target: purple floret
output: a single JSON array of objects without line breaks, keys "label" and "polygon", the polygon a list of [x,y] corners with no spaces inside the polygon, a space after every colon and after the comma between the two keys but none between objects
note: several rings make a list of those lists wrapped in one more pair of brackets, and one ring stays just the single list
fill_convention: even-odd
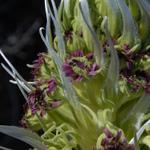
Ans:
[{"label": "purple floret", "polygon": [[[87,76],[93,76],[97,74],[97,70],[99,69],[98,65],[95,63],[93,53],[89,53],[85,55],[83,51],[84,50],[77,49],[79,50],[77,50],[73,52],[66,58],[65,62],[62,67],[64,72],[66,76],[71,78],[73,80],[77,81],[81,81],[85,78],[84,77],[81,72],[81,75],[80,72],[80,71],[79,72],[79,73],[75,72],[73,68],[75,67],[82,71],[84,71],[85,72]],[[79,57],[80,59],[84,58],[85,62],[84,61],[80,61]]]},{"label": "purple floret", "polygon": [[56,89],[57,84],[55,79],[52,79],[48,81],[48,92],[50,93],[55,91]]},{"label": "purple floret", "polygon": [[38,100],[40,97],[40,91],[37,90],[32,92],[28,95],[28,102],[27,100],[28,105],[32,112],[32,114],[35,114],[39,109],[37,105],[38,104]]},{"label": "purple floret", "polygon": [[38,55],[38,59],[34,60],[33,63],[33,67],[32,74],[34,77],[38,75],[39,74],[39,70],[42,64],[44,64],[44,58],[43,53],[39,53]]},{"label": "purple floret", "polygon": [[100,150],[135,150],[134,145],[128,144],[127,140],[124,138],[121,131],[118,131],[116,135],[113,135],[106,127],[103,131],[105,135],[105,137],[102,141],[101,143],[102,149]]}]

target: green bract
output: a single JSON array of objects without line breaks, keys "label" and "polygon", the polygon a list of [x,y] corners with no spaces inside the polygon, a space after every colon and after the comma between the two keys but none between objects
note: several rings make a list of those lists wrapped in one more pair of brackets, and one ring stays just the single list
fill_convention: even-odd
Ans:
[{"label": "green bract", "polygon": [[[62,0],[57,11],[54,0],[51,0],[52,10],[47,0],[45,0],[45,9],[47,21],[46,29],[40,27],[40,35],[47,48],[48,52],[39,54],[37,60],[33,61],[33,65],[28,65],[32,70],[34,77],[32,82],[28,82],[23,79],[7,59],[1,51],[1,55],[9,66],[2,64],[3,68],[16,80],[11,82],[17,84],[27,101],[27,107],[22,122],[24,126],[36,132],[42,129],[41,138],[42,143],[49,150],[111,150],[133,150],[137,149],[146,150],[150,149],[150,131],[149,127],[150,123],[150,80],[149,76],[150,66],[150,36],[149,32],[150,28],[150,2],[147,0]],[[55,28],[54,37],[51,30],[52,22]],[[22,140],[33,146],[35,145],[26,140]],[[43,30],[47,33],[43,36]]]}]

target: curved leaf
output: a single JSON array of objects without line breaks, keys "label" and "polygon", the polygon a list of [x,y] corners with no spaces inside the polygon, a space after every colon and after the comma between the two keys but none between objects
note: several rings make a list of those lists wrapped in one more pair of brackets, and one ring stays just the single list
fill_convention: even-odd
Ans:
[{"label": "curved leaf", "polygon": [[21,127],[10,126],[0,125],[0,132],[4,134],[6,134],[17,139],[22,141],[28,144],[33,147],[38,149],[39,150],[46,150],[46,146],[42,144],[42,139],[35,133],[33,133],[33,132],[26,129],[20,128]]},{"label": "curved leaf", "polygon": [[3,150],[12,150],[12,149],[1,146],[0,145],[0,149]]},{"label": "curved leaf", "polygon": [[[58,39],[58,46],[60,51],[59,52],[62,59],[64,59],[66,54],[65,53],[65,45],[62,33],[61,34],[61,29],[60,24],[58,18],[58,14],[55,3],[53,0],[51,0],[52,5],[54,12],[54,16],[49,5],[48,1],[46,0],[45,1],[45,9],[47,10],[46,13],[46,14],[48,20],[47,21],[50,25],[49,21],[50,23],[50,18],[48,17],[51,17],[53,23],[55,28],[56,35]],[[48,34],[50,33],[45,33]]]},{"label": "curved leaf", "polygon": [[110,62],[107,75],[106,82],[106,88],[109,94],[107,95],[110,95],[111,97],[115,96],[113,95],[118,93],[118,88],[119,72],[119,60],[117,52],[115,48],[114,47],[113,43],[111,39],[111,36],[108,30],[108,18],[105,16],[102,23],[102,27],[105,33],[106,37],[107,38],[110,50],[111,56]]},{"label": "curved leaf", "polygon": [[[147,127],[150,126],[150,120],[148,120],[139,130],[136,134],[137,138],[137,140],[139,140],[141,136]],[[134,140],[135,141],[133,137],[130,142],[130,144],[134,144]]]},{"label": "curved leaf", "polygon": [[101,68],[102,66],[102,69],[104,65],[104,61],[103,50],[100,42],[99,39],[98,39],[93,27],[90,17],[90,14],[87,0],[80,0],[80,1],[79,5],[80,9],[83,19],[83,20],[87,26],[89,30],[90,31],[93,38],[94,46],[94,53],[96,60],[97,64],[99,64]]},{"label": "curved leaf", "polygon": [[138,44],[140,42],[139,38],[139,34],[137,28],[137,26],[132,15],[131,16],[131,12],[129,10],[128,6],[126,5],[125,0],[116,0],[120,9],[121,13],[122,13],[123,25],[123,31],[122,35],[119,39],[119,42],[120,40],[121,44],[125,44],[127,43],[131,46],[135,45],[133,44]]}]

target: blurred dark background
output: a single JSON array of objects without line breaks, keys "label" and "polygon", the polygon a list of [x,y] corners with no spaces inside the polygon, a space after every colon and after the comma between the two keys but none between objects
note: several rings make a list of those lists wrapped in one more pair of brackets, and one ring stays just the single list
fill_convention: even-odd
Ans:
[{"label": "blurred dark background", "polygon": [[[30,70],[26,66],[27,63],[31,63],[35,59],[38,52],[45,51],[45,47],[41,39],[38,31],[40,26],[45,26],[46,20],[45,22],[44,0],[0,0],[0,47],[7,56],[12,63],[24,78],[27,80],[31,79]],[[26,102],[16,86],[9,83],[10,76],[0,67],[0,125],[15,125],[19,126],[19,121],[23,114],[23,104]],[[7,136],[0,134],[0,145],[5,146],[11,148],[15,150],[23,150],[28,149],[28,146],[22,142],[16,140]],[[0,56],[0,62],[3,62],[3,60]]]}]

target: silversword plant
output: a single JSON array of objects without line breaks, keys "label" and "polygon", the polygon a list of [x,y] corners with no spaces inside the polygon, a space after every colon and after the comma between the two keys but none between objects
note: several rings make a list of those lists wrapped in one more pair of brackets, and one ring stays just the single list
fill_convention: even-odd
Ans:
[{"label": "silversword plant", "polygon": [[[22,127],[6,126],[0,125],[0,132],[4,133],[30,144],[34,149],[45,150],[141,150],[150,150],[150,54],[150,0],[62,0],[57,10],[54,0],[51,0],[52,9],[49,4],[48,0],[45,0],[45,9],[47,22],[46,27],[39,30],[42,39],[47,49],[47,52],[38,54],[37,58],[32,64],[27,66],[31,68],[31,73],[33,76],[33,81],[25,81],[1,51],[0,53],[6,63],[1,66],[14,78],[10,82],[17,85],[26,100],[25,109],[25,113],[21,121]],[[52,24],[55,29],[53,34],[51,30]]]}]

